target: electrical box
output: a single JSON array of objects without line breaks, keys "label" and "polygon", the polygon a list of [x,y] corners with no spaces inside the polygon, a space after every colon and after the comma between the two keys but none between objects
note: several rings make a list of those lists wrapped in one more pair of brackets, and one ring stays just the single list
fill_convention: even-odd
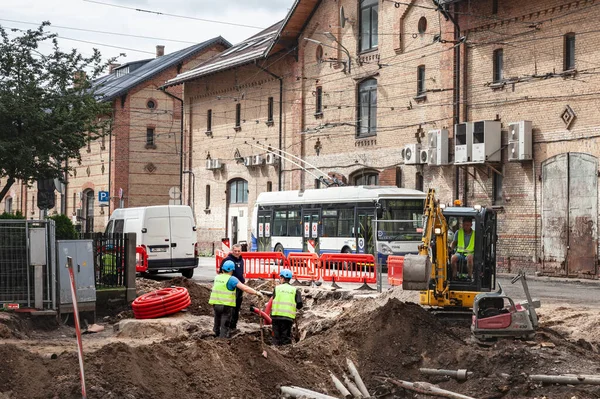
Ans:
[{"label": "electrical box", "polygon": [[444,129],[437,130],[432,130],[428,132],[428,164],[437,166],[444,165],[448,164],[448,144],[449,142],[448,135],[449,137],[448,130]]},{"label": "electrical box", "polygon": [[80,311],[95,310],[96,293],[95,278],[93,240],[58,240],[57,245],[58,268],[59,274],[60,313],[72,313],[72,298],[69,271],[67,267],[67,257],[73,257],[73,269],[76,287],[78,305]]},{"label": "electrical box", "polygon": [[406,164],[420,164],[420,157],[421,145],[416,143],[414,144],[406,144],[403,150],[404,162]]},{"label": "electrical box", "polygon": [[455,157],[454,164],[461,164],[471,162],[472,156],[472,136],[473,122],[463,122],[465,123],[455,124],[454,132],[455,142]]},{"label": "electrical box", "polygon": [[509,140],[508,153],[508,157],[509,161],[521,161],[530,160],[533,158],[532,143],[532,121],[521,121],[509,123],[508,140]]},{"label": "electrical box", "polygon": [[480,163],[489,162],[501,162],[501,122],[497,121],[479,121],[473,122],[472,139],[472,162]]}]

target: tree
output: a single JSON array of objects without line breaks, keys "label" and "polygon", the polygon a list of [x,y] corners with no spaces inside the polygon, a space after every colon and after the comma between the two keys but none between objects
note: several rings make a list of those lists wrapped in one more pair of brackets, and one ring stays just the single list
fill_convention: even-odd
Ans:
[{"label": "tree", "polygon": [[[97,101],[93,81],[99,77],[106,65],[102,62],[100,53],[95,49],[92,56],[84,57],[75,50],[63,52],[59,49],[56,35],[44,31],[49,24],[45,22],[36,30],[28,30],[11,39],[7,31],[0,26],[0,177],[7,178],[6,184],[0,188],[0,199],[4,197],[17,179],[32,183],[40,179],[63,178],[66,168],[66,161],[70,159],[80,160],[80,151],[88,142],[108,133],[109,126],[110,104]],[[38,49],[41,42],[52,42],[52,52],[43,55]]]},{"label": "tree", "polygon": [[55,234],[57,240],[65,240],[76,239],[78,238],[78,234],[70,218],[63,214],[53,215],[47,218],[54,220],[55,224]]}]

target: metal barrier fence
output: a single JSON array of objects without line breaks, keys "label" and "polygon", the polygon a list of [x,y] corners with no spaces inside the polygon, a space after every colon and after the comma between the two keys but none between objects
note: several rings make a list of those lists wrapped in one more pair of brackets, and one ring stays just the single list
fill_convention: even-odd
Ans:
[{"label": "metal barrier fence", "polygon": [[341,282],[361,283],[365,284],[377,282],[377,273],[375,259],[372,254],[338,254],[324,254],[319,258],[321,277],[324,281]]},{"label": "metal barrier fence", "polygon": [[130,255],[127,250],[129,237],[125,234],[86,233],[81,238],[93,240],[94,254],[94,259],[95,281],[97,289],[123,287],[126,285],[125,274],[129,256],[137,256],[134,254]]},{"label": "metal barrier fence", "polygon": [[56,309],[56,290],[54,282],[56,278],[55,257],[55,225],[53,220],[40,221],[24,220],[0,220],[0,306],[5,303],[18,304],[22,307],[45,309]]}]

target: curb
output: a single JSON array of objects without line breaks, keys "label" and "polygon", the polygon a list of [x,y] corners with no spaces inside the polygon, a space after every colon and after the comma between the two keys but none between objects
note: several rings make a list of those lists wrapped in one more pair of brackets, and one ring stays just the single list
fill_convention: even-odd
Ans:
[{"label": "curb", "polygon": [[[572,278],[559,277],[539,276],[528,274],[526,276],[528,280],[534,281],[549,282],[563,283],[570,284],[576,284],[591,285],[600,286],[600,280],[592,280],[576,278],[570,279]],[[497,273],[497,277],[501,278],[511,279],[516,275],[512,273]]]}]

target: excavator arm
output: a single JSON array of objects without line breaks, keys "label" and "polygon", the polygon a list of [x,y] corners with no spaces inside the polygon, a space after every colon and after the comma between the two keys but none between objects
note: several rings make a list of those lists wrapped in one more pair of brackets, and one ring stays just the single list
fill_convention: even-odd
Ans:
[{"label": "excavator arm", "polygon": [[446,220],[442,213],[439,203],[435,198],[435,189],[429,189],[425,202],[423,218],[423,229],[422,242],[419,248],[418,255],[408,255],[405,257],[404,270],[404,277],[403,288],[407,290],[423,290],[432,289],[435,297],[440,298],[448,295],[448,288],[449,288],[447,271],[448,257],[448,244],[447,240],[448,228]]}]

